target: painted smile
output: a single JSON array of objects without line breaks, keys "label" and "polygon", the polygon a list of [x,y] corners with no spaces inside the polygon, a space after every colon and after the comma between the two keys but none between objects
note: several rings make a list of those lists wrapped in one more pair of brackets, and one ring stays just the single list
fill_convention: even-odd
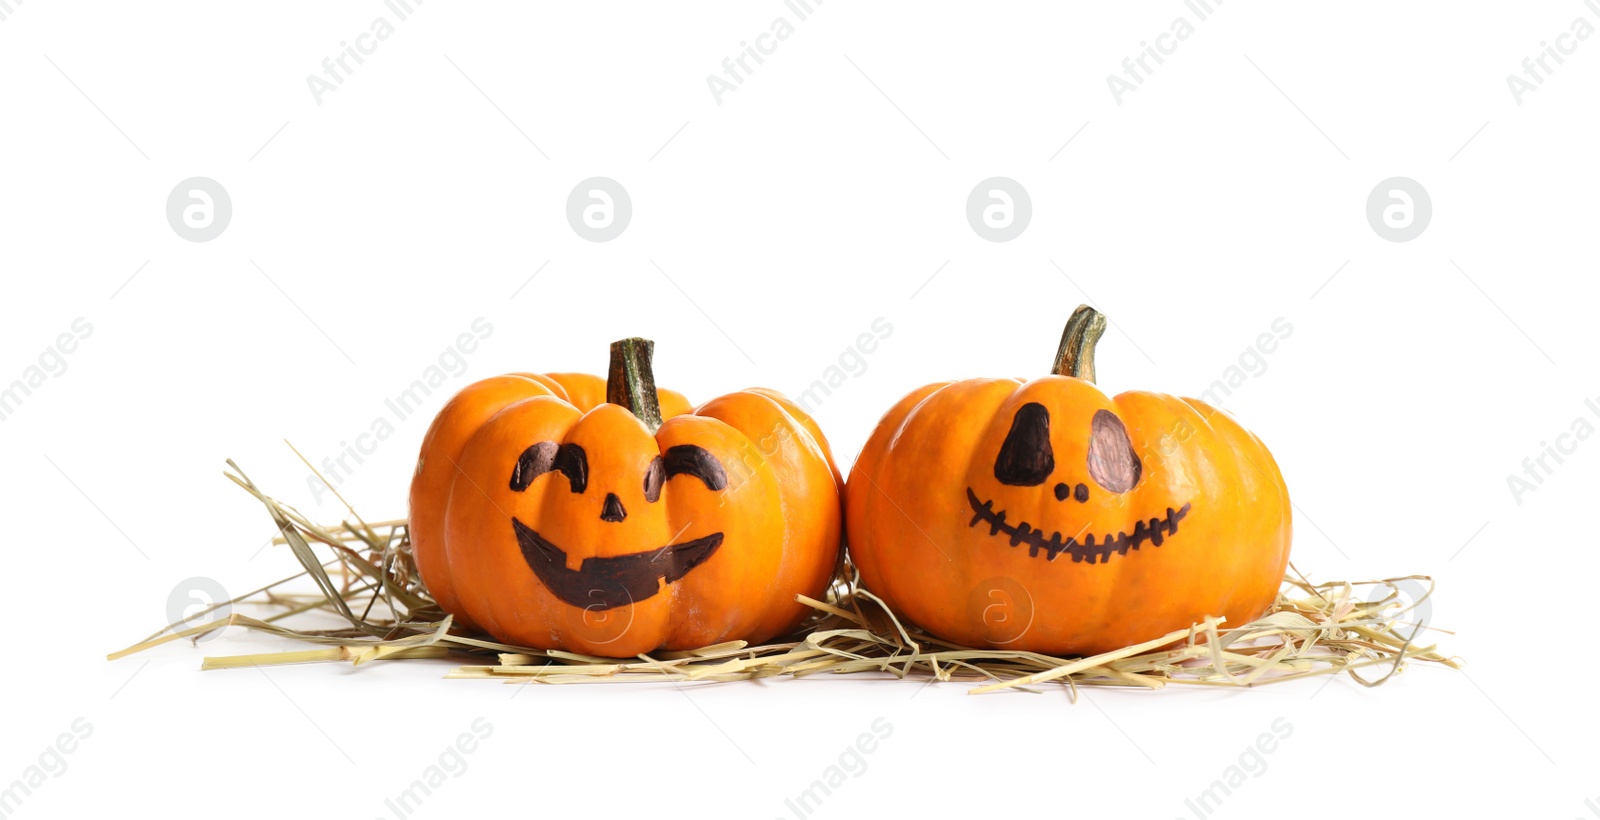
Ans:
[{"label": "painted smile", "polygon": [[1179,522],[1190,512],[1191,504],[1186,503],[1178,510],[1167,508],[1165,517],[1138,521],[1132,534],[1118,532],[1115,536],[1107,535],[1098,541],[1092,532],[1081,544],[1075,536],[1064,539],[1058,530],[1047,537],[1024,520],[1014,525],[1006,523],[1006,511],[994,512],[992,500],[981,502],[969,486],[967,494],[974,513],[969,528],[986,522],[992,535],[1009,535],[1009,545],[1014,547],[1027,543],[1030,557],[1037,557],[1043,552],[1047,560],[1052,561],[1061,553],[1068,553],[1074,562],[1106,563],[1113,553],[1125,556],[1129,550],[1138,550],[1147,540],[1156,547],[1161,547],[1166,538],[1177,534]]},{"label": "painted smile", "polygon": [[564,551],[513,517],[512,524],[525,561],[539,579],[557,598],[568,604],[590,610],[606,610],[643,600],[655,595],[662,587],[658,582],[673,583],[704,562],[721,546],[725,535],[719,532],[689,541],[644,552],[618,556],[585,558],[577,570],[567,569]]}]

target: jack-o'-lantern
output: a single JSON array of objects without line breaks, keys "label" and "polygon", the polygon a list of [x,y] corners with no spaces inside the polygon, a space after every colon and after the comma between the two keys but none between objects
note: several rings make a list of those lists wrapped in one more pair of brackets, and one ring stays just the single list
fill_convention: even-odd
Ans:
[{"label": "jack-o'-lantern", "polygon": [[[551,396],[565,401],[585,413],[606,402],[607,379],[587,373],[511,373],[475,381],[454,395],[435,417],[424,436],[410,490],[409,534],[413,555],[426,587],[445,611],[454,614],[454,623],[470,630],[482,629],[460,605],[445,551],[444,511],[462,452],[470,436],[490,418],[513,403],[536,396]],[[691,405],[681,393],[659,388],[657,404],[663,420],[687,411]]]},{"label": "jack-o'-lantern", "polygon": [[1289,556],[1292,513],[1286,487],[1270,451],[1230,416],[1200,400],[1140,391],[1108,397],[1094,385],[1093,353],[1106,319],[1083,305],[1068,322],[1052,374],[1035,380],[981,378],[927,385],[906,396],[881,419],[852,469],[845,494],[849,551],[865,585],[901,614],[944,639],[968,645],[1065,654],[1092,654],[1146,641],[1217,615],[1237,626],[1259,617],[1275,600]]},{"label": "jack-o'-lantern", "polygon": [[654,388],[649,340],[629,339],[613,344],[611,369],[602,394],[593,389],[575,397],[567,376],[552,378],[568,390],[563,397],[537,376],[479,382],[447,405],[425,445],[412,490],[412,536],[423,581],[445,610],[507,644],[626,658],[656,649],[687,649],[733,640],[761,641],[791,630],[809,611],[795,595],[820,596],[830,580],[840,554],[841,481],[824,436],[806,413],[781,394],[759,388],[735,392],[690,409],[680,396]]}]

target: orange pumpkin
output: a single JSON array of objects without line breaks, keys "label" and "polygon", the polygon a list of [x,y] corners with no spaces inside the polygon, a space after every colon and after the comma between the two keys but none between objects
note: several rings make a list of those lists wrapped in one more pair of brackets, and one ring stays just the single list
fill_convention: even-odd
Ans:
[{"label": "orange pumpkin", "polygon": [[[461,390],[444,405],[425,434],[411,483],[409,505],[409,532],[413,556],[426,586],[444,610],[454,615],[454,623],[472,631],[482,629],[462,607],[456,591],[445,548],[445,510],[462,452],[472,434],[493,416],[513,403],[537,396],[550,396],[563,400],[585,413],[606,401],[607,379],[587,373],[512,373],[476,381]],[[658,390],[658,406],[664,419],[686,412],[691,404],[677,391]]]},{"label": "orange pumpkin", "polygon": [[426,438],[411,492],[411,535],[421,577],[443,608],[463,624],[481,628],[506,643],[621,658],[656,649],[688,649],[736,639],[761,641],[791,630],[809,611],[795,595],[821,596],[840,557],[841,480],[821,431],[800,407],[774,391],[755,388],[722,396],[691,410],[680,394],[655,390],[650,362],[654,344],[640,338],[614,343],[609,380],[571,375],[496,377],[471,385],[445,406]]},{"label": "orange pumpkin", "polygon": [[926,385],[905,397],[879,422],[851,471],[845,495],[848,544],[864,585],[902,614],[944,639],[968,645],[1063,654],[1094,654],[1145,641],[1216,615],[1238,626],[1259,617],[1275,600],[1289,556],[1292,507],[1281,475],[1268,448],[1229,416],[1200,400],[1140,391],[1108,397],[1093,384],[1093,349],[1105,327],[1104,316],[1082,305],[1067,325],[1052,375],[1033,380],[980,378]]}]

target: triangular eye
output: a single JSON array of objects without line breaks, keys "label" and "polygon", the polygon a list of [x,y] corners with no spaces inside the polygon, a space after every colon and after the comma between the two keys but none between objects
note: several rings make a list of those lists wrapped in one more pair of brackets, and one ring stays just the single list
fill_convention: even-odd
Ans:
[{"label": "triangular eye", "polygon": [[1000,449],[994,468],[995,477],[1003,484],[1017,486],[1034,486],[1043,483],[1054,470],[1054,460],[1049,435],[1049,412],[1042,404],[1031,402],[1019,408],[1014,417],[1010,431]]},{"label": "triangular eye", "polygon": [[1127,492],[1137,485],[1142,474],[1142,464],[1135,452],[1123,422],[1114,414],[1106,410],[1098,410],[1093,418],[1087,464],[1089,474],[1100,487],[1115,493]]}]

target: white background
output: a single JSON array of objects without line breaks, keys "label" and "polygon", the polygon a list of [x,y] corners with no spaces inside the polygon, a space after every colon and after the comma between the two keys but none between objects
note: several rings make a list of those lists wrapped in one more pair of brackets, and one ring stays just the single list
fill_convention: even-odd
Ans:
[{"label": "white background", "polygon": [[[1587,817],[1600,789],[1585,689],[1599,670],[1589,645],[1600,441],[1580,441],[1535,491],[1514,495],[1506,480],[1600,401],[1593,322],[1600,36],[1583,41],[1519,105],[1505,79],[1592,9],[1578,2],[1308,6],[1229,0],[1118,105],[1105,79],[1190,9],[1181,4],[871,7],[831,0],[803,23],[782,3],[422,6],[319,104],[305,81],[388,9],[380,3],[8,3],[0,29],[1,385],[20,377],[81,316],[94,330],[0,425],[10,637],[0,786],[21,775],[79,716],[94,730],[17,815],[70,816],[101,810],[375,817],[480,716],[495,730],[418,813],[659,813],[774,818],[879,717],[894,731],[818,812],[831,818],[950,810],[1175,818],[1280,717],[1294,730],[1217,816],[1336,816],[1354,805],[1398,813]],[[895,398],[934,379],[1044,374],[1067,313],[1086,301],[1114,321],[1098,355],[1101,387],[1199,395],[1282,316],[1294,331],[1223,403],[1272,447],[1296,503],[1294,563],[1315,580],[1433,574],[1435,636],[1467,671],[1417,667],[1374,691],[1342,678],[1247,690],[1093,691],[1075,707],[1062,692],[967,697],[964,686],[821,679],[696,687],[519,687],[441,679],[448,661],[200,673],[201,656],[296,647],[235,634],[109,663],[102,658],[166,622],[167,594],[195,575],[240,593],[295,570],[258,504],[220,476],[231,456],[266,490],[327,521],[342,513],[333,499],[314,500],[286,438],[318,463],[352,441],[479,316],[494,326],[465,369],[351,473],[340,489],[370,519],[398,517],[426,417],[467,381],[511,370],[601,370],[612,339],[653,337],[659,380],[697,400],[758,383],[799,394],[882,316],[895,330],[815,412],[845,467]],[[633,222],[616,241],[588,243],[567,226],[564,203],[576,182],[599,174],[631,192]],[[986,242],[965,221],[965,200],[979,179],[1014,178],[1032,195],[1032,223],[1014,242]],[[232,195],[233,221],[215,241],[189,243],[167,225],[167,194],[190,176],[212,177]],[[1368,226],[1365,201],[1378,181],[1399,174],[1426,186],[1434,216],[1419,239],[1390,243]],[[719,105],[705,79],[781,15],[797,29]]]}]

